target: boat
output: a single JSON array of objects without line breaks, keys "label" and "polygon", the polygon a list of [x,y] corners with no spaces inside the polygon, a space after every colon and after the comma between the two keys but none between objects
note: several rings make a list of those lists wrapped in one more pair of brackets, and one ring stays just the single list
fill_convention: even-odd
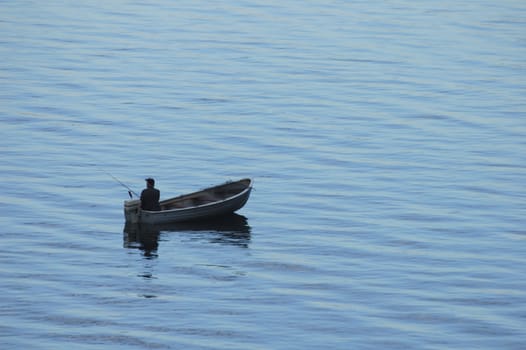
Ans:
[{"label": "boat", "polygon": [[236,181],[231,181],[195,192],[160,201],[160,211],[152,211],[142,210],[140,204],[140,199],[128,200],[124,201],[124,213],[126,222],[135,223],[160,224],[183,222],[214,218],[233,213],[243,207],[248,200],[252,189],[252,180],[247,178]]}]

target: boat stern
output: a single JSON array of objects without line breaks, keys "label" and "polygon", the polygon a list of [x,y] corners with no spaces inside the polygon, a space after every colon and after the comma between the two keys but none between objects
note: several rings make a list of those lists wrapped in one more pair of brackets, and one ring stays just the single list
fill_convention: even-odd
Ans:
[{"label": "boat stern", "polygon": [[133,223],[137,223],[139,222],[140,212],[140,205],[141,201],[139,200],[128,200],[124,201],[124,212],[125,220],[128,222]]}]

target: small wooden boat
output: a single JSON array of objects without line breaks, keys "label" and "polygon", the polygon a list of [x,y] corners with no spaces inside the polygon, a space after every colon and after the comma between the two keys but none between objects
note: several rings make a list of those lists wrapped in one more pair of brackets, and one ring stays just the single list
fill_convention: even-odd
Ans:
[{"label": "small wooden boat", "polygon": [[126,200],[124,203],[124,211],[126,222],[137,223],[162,224],[167,223],[182,222],[216,217],[232,213],[238,210],[244,206],[248,199],[252,188],[252,180],[247,178],[237,181],[229,182],[192,193],[160,201],[161,211],[151,211],[141,210],[140,205],[140,200]]}]

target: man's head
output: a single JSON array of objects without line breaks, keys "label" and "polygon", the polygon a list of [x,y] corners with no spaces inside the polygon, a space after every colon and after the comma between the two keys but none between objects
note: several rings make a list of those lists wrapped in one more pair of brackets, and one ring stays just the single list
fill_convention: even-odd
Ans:
[{"label": "man's head", "polygon": [[155,184],[155,180],[152,178],[149,178],[145,179],[145,180],[147,184],[147,188],[148,187],[151,188],[149,187],[153,188]]}]

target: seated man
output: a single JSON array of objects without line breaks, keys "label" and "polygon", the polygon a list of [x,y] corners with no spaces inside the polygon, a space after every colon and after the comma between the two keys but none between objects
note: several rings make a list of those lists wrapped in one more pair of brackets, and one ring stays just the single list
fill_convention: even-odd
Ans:
[{"label": "seated man", "polygon": [[154,188],[155,184],[155,180],[151,178],[146,178],[147,188],[142,191],[140,196],[141,204],[141,209],[151,211],[158,211],[161,209],[159,203],[160,195],[160,191]]}]

